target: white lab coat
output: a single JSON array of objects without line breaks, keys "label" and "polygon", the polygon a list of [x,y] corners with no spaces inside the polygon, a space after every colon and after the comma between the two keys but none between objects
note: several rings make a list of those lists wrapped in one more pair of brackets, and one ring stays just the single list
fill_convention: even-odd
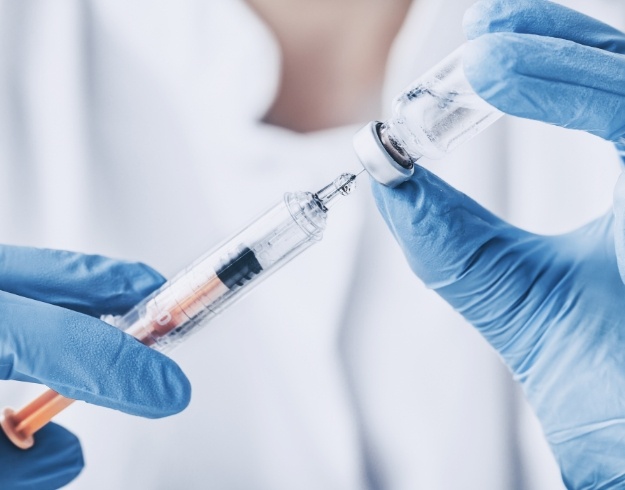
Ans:
[{"label": "white lab coat", "polygon": [[[557,468],[535,421],[495,353],[470,326],[415,278],[375,210],[366,185],[332,213],[325,239],[172,354],[193,382],[193,401],[184,413],[161,421],[146,420],[78,403],[57,419],[81,437],[88,467],[69,489],[429,489],[562,489]],[[314,190],[357,164],[350,148],[354,126],[301,135],[259,122],[276,94],[280,62],[278,48],[269,31],[242,1],[100,0],[1,0],[0,5],[0,242],[78,250],[146,262],[169,276],[242,225],[288,190]],[[534,231],[552,233],[569,230],[607,210],[617,169],[616,157],[609,144],[589,136],[509,118],[441,162],[425,164],[503,217]],[[394,94],[462,42],[461,18],[469,0],[417,0],[390,56],[384,107]],[[18,406],[42,388],[7,382],[0,384],[0,400]],[[599,0],[583,7],[613,23],[625,17],[619,1]]]}]

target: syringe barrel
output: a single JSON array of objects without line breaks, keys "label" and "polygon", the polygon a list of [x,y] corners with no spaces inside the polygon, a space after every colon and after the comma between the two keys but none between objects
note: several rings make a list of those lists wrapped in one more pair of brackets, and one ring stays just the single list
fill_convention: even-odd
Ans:
[{"label": "syringe barrel", "polygon": [[167,351],[179,344],[222,311],[238,300],[267,277],[322,237],[325,228],[327,213],[312,193],[285,193],[284,199],[240,232],[200,258],[138,304],[124,316],[113,321],[114,325],[139,339],[143,343],[161,351]]}]

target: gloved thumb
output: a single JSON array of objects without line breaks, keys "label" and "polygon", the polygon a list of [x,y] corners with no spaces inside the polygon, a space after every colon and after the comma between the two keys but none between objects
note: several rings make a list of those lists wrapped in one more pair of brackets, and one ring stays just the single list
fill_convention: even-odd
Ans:
[{"label": "gloved thumb", "polygon": [[508,225],[464,194],[458,191],[430,172],[420,167],[416,167],[413,178],[393,189],[373,182],[372,189],[378,208],[392,232],[402,248],[414,272],[429,288],[437,290],[448,287],[461,280],[468,274],[474,275],[480,251],[492,240],[501,235],[502,231]]},{"label": "gloved thumb", "polygon": [[[490,343],[506,357],[506,347],[522,325],[514,314],[514,307],[524,301],[534,301],[525,297],[528,289],[541,273],[541,268],[547,267],[556,258],[549,241],[509,225],[468,197],[423,168],[417,167],[412,179],[392,189],[373,182],[373,192],[378,208],[401,246],[414,272],[425,282],[426,286],[435,290],[470,322],[480,330]],[[507,362],[514,369],[516,360],[510,357]],[[541,287],[551,287],[546,283]]]},{"label": "gloved thumb", "polygon": [[625,284],[625,171],[620,176],[615,187],[613,199],[614,225],[614,232],[615,248],[619,272],[622,280]]}]

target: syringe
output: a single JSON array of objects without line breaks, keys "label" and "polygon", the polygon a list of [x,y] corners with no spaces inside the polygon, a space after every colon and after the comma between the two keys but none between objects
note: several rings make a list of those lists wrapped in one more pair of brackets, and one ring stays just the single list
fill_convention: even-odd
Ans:
[{"label": "syringe", "polygon": [[[345,173],[316,193],[304,192],[286,193],[282,201],[223,244],[200,258],[134,307],[114,324],[146,345],[163,352],[175,347],[252,289],[257,284],[316,242],[321,240],[326,224],[328,210],[343,196],[348,195],[354,188],[357,175]],[[9,439],[18,447],[26,450],[34,444],[34,434],[74,401],[51,390],[47,391],[17,412],[6,407],[0,420],[0,425]]]},{"label": "syringe", "polygon": [[463,56],[464,44],[411,84],[394,99],[391,116],[385,122],[373,121],[358,131],[354,138],[354,148],[362,164],[373,178],[384,185],[394,187],[409,179],[414,173],[415,164],[423,158],[438,159],[468,141],[502,117],[503,113],[483,100],[473,89],[464,72]]}]

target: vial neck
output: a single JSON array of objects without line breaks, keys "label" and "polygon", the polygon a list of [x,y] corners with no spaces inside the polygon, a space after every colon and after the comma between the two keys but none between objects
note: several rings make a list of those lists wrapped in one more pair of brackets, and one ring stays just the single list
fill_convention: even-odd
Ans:
[{"label": "vial neck", "polygon": [[389,154],[398,164],[407,169],[411,169],[417,161],[421,158],[420,154],[416,154],[411,155],[406,151],[405,147],[397,137],[393,133],[393,126],[387,122],[381,124],[377,129],[380,141]]}]

